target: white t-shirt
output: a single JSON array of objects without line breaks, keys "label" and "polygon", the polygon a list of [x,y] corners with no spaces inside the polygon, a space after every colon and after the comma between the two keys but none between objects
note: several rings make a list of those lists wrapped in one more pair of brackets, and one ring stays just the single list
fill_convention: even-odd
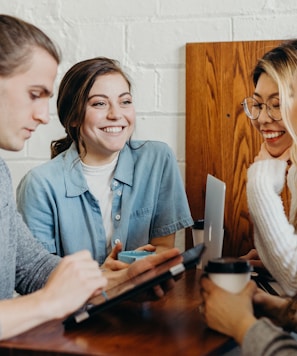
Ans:
[{"label": "white t-shirt", "polygon": [[83,172],[90,190],[90,191],[98,201],[102,215],[103,223],[106,235],[106,243],[108,254],[111,250],[111,239],[113,232],[112,220],[111,216],[112,202],[112,195],[111,184],[118,158],[118,155],[112,162],[105,165],[99,166],[91,166],[87,165],[81,161]]}]

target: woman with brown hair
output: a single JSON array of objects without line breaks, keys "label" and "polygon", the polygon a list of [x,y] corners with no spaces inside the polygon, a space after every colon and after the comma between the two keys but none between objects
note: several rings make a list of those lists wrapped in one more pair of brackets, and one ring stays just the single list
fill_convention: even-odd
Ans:
[{"label": "woman with brown hair", "polygon": [[57,103],[59,119],[66,132],[66,137],[52,143],[52,160],[31,170],[22,180],[17,191],[18,207],[33,234],[52,253],[62,256],[84,249],[89,250],[94,258],[106,268],[117,269],[126,268],[127,264],[117,259],[118,251],[139,249],[159,252],[174,246],[176,231],[192,225],[192,220],[183,184],[177,163],[172,151],[165,143],[154,141],[139,141],[130,139],[134,130],[136,119],[130,80],[120,67],[118,61],[103,57],[98,57],[80,62],[71,67],[65,75],[60,84]]}]

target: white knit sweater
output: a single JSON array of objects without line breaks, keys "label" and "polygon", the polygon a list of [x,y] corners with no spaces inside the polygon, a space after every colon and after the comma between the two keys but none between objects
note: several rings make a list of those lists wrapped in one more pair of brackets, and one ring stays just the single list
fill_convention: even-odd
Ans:
[{"label": "white knit sweater", "polygon": [[[254,226],[254,241],[258,254],[265,266],[287,294],[292,296],[296,294],[297,290],[297,235],[292,224],[287,219],[280,194],[284,186],[286,179],[287,162],[282,160],[274,159],[268,159],[254,162],[248,170],[247,195],[249,210]],[[290,220],[291,222],[296,212],[297,204],[297,181],[295,177],[297,170],[294,164],[288,171],[287,181],[291,194]]]}]

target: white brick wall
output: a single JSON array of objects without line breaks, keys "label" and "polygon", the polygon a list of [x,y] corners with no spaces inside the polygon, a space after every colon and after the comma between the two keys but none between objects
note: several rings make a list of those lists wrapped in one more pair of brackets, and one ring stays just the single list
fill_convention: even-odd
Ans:
[{"label": "white brick wall", "polygon": [[[185,161],[185,43],[190,42],[205,42],[272,39],[281,39],[297,37],[297,1],[293,0],[280,1],[274,0],[189,0],[27,0],[0,0],[0,12],[21,17],[37,25],[56,41],[63,51],[63,58],[57,82],[69,67],[76,62],[91,57],[103,55],[118,59],[131,77],[134,85],[134,96],[138,117],[135,138],[156,139],[167,142],[174,150],[183,176]],[[21,153],[9,153],[1,151],[1,155],[6,158],[12,172],[14,188],[25,171],[49,158],[49,142],[63,135],[63,131],[56,116],[54,96],[51,103],[51,123],[45,127],[41,127]]]},{"label": "white brick wall", "polygon": [[[68,68],[77,61],[100,55],[108,56],[119,59],[124,68],[132,78],[134,98],[138,116],[138,120],[135,134],[135,138],[154,139],[165,141],[173,148],[179,163],[182,174],[184,175],[185,147],[185,43],[190,42],[203,42],[263,39],[276,39],[297,37],[297,2],[293,0],[282,2],[274,0],[210,0],[206,2],[201,0],[28,0],[0,0],[1,12],[21,17],[39,26],[57,42],[63,53],[63,59],[59,72],[57,83]],[[25,171],[49,158],[49,145],[50,141],[63,135],[63,131],[56,116],[55,97],[51,101],[51,121],[49,125],[41,127],[20,153],[0,152],[7,160],[12,172],[14,188]]]}]

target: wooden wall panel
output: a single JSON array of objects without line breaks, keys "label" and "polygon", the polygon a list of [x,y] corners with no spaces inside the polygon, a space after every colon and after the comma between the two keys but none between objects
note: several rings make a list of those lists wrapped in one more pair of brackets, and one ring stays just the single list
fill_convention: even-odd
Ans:
[{"label": "wooden wall panel", "polygon": [[[253,127],[244,113],[241,104],[243,98],[252,94],[254,90],[251,77],[251,72],[258,59],[267,51],[277,45],[281,41],[248,41],[244,42],[194,43],[186,44],[186,189],[192,214],[194,219],[204,218],[205,186],[207,173],[210,173],[226,182],[226,206],[224,219],[225,233],[223,255],[237,256],[246,253],[253,245],[253,229],[248,212],[246,194],[246,172],[254,157],[258,153],[262,139]],[[186,249],[192,246],[191,229],[187,229],[186,234]]]}]

